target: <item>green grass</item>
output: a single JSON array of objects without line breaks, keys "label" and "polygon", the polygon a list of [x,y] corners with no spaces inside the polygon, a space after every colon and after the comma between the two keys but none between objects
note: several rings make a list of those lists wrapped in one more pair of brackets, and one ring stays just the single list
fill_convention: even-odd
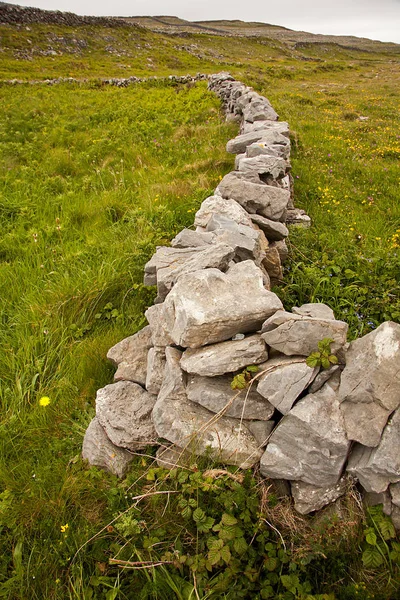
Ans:
[{"label": "green grass", "polygon": [[[297,205],[304,207],[313,219],[312,230],[291,230],[291,258],[285,273],[285,285],[277,290],[287,307],[307,301],[325,301],[350,324],[351,337],[365,333],[386,319],[400,320],[399,282],[400,210],[398,206],[399,113],[399,65],[397,57],[348,55],[331,49],[328,62],[298,60],[303,56],[276,42],[200,36],[173,38],[130,28],[113,31],[32,26],[30,31],[2,27],[2,79],[59,76],[87,76],[92,80],[85,85],[33,86],[0,86],[2,113],[0,120],[0,209],[2,232],[0,243],[1,386],[0,461],[0,599],[198,598],[222,598],[259,598],[272,585],[276,598],[295,598],[284,575],[295,574],[304,588],[342,600],[395,598],[400,584],[397,565],[386,563],[372,570],[362,565],[364,517],[347,495],[345,523],[327,515],[323,525],[316,519],[295,520],[291,508],[266,489],[269,485],[245,475],[246,498],[225,474],[214,483],[202,475],[207,463],[200,462],[198,474],[188,481],[182,470],[170,476],[162,470],[154,471],[151,456],[138,457],[126,482],[85,466],[79,457],[84,432],[93,415],[95,391],[112,380],[112,370],[104,358],[110,346],[144,325],[144,309],[153,302],[154,290],[142,285],[143,266],[159,244],[167,243],[179,230],[193,222],[193,213],[233,164],[233,157],[225,153],[225,142],[236,133],[236,126],[224,124],[217,99],[208,93],[205,85],[178,86],[163,82],[141,84],[122,89],[101,86],[99,77],[215,71],[225,68],[266,95],[293,130],[292,161]],[[242,554],[227,540],[232,560],[194,571],[192,563],[210,551],[207,535],[178,502],[192,496],[207,516],[218,524],[225,511],[235,518],[249,548]],[[14,53],[30,46],[46,51],[49,32],[61,37],[77,36],[88,43],[79,53],[21,59]],[[146,571],[132,571],[107,564],[112,557],[130,561],[159,559],[176,550],[186,561]],[[132,505],[131,496],[162,490],[173,491],[167,503],[162,496],[150,496],[125,516],[109,524]],[[131,54],[118,56],[104,49],[108,42]],[[196,43],[203,59],[180,47]],[[265,519],[281,532],[287,553],[277,532],[265,524]],[[48,407],[38,404],[42,396],[51,398]]]}]

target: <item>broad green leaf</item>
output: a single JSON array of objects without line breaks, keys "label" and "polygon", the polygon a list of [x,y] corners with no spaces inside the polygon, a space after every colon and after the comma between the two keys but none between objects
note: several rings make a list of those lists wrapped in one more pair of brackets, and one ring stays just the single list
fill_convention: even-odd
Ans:
[{"label": "broad green leaf", "polygon": [[330,345],[335,341],[331,338],[327,338],[329,337],[325,338],[319,342],[318,343],[318,349],[322,352],[326,351],[330,352]]},{"label": "broad green leaf", "polygon": [[231,554],[230,550],[228,546],[223,546],[220,551],[220,554],[223,561],[227,564],[230,562],[231,558]]},{"label": "broad green leaf", "polygon": [[205,532],[209,531],[212,527],[215,521],[216,520],[210,517],[206,517],[206,519],[202,521],[197,523],[197,528],[199,532]]},{"label": "broad green leaf", "polygon": [[238,521],[237,520],[235,517],[226,513],[224,513],[221,520],[222,524],[228,526],[236,525]]},{"label": "broad green leaf", "polygon": [[384,519],[378,523],[378,526],[380,531],[383,538],[383,539],[387,541],[396,537],[396,533],[392,521],[388,519]]},{"label": "broad green leaf", "polygon": [[221,560],[221,553],[219,549],[217,548],[211,548],[208,553],[207,557],[210,564],[214,566],[215,565]]},{"label": "broad green leaf", "polygon": [[264,565],[268,571],[275,571],[278,566],[278,559],[274,557],[267,557],[264,561]]},{"label": "broad green leaf", "polygon": [[331,364],[336,365],[338,364],[338,359],[336,355],[331,354],[328,359]]},{"label": "broad green leaf", "polygon": [[373,546],[376,546],[377,544],[377,539],[376,534],[372,531],[368,531],[365,537],[367,543]]},{"label": "broad green leaf", "polygon": [[222,548],[224,544],[222,539],[215,537],[209,537],[207,541],[207,546],[211,551],[211,549],[215,549],[218,550]]},{"label": "broad green leaf", "polygon": [[321,358],[320,353],[312,353],[311,355],[307,357],[306,362],[306,363],[309,367],[314,368],[320,365]]},{"label": "broad green leaf", "polygon": [[325,369],[329,368],[330,367],[330,363],[328,358],[324,357],[322,357],[321,360],[321,366]]},{"label": "broad green leaf", "polygon": [[256,365],[250,365],[246,367],[246,370],[251,373],[257,373],[259,369],[260,368]]},{"label": "broad green leaf", "polygon": [[206,516],[204,512],[201,508],[198,507],[193,513],[193,518],[196,523],[199,523],[205,520]]},{"label": "broad green leaf", "polygon": [[363,552],[362,559],[364,565],[368,568],[376,568],[380,566],[383,562],[383,558],[382,556],[376,547],[369,547]]},{"label": "broad green leaf", "polygon": [[235,539],[233,543],[233,547],[236,553],[240,555],[245,553],[247,551],[248,545],[244,537],[240,537]]},{"label": "broad green leaf", "polygon": [[233,390],[238,389],[238,390],[247,388],[247,382],[244,374],[242,373],[237,375],[233,378],[233,379],[231,383],[231,387]]},{"label": "broad green leaf", "polygon": [[186,519],[190,518],[190,517],[192,514],[192,508],[191,510],[190,506],[186,506],[181,512],[182,516]]}]

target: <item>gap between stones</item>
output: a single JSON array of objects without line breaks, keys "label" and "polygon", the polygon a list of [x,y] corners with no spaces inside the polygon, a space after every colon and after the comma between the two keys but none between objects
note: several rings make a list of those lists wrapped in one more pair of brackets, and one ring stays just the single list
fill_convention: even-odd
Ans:
[{"label": "gap between stones", "polygon": [[[207,453],[217,462],[248,468],[259,463],[262,476],[283,481],[299,513],[306,514],[337,500],[354,480],[361,488],[367,504],[381,503],[400,529],[400,385],[400,324],[385,322],[373,332],[347,345],[347,323],[335,319],[332,309],[323,304],[308,304],[285,311],[279,298],[269,288],[282,279],[282,263],[287,257],[288,225],[310,226],[310,217],[293,205],[293,181],[290,174],[290,152],[289,125],[280,119],[268,100],[226,73],[208,76],[208,88],[220,97],[228,120],[240,122],[240,135],[227,143],[227,151],[236,154],[235,170],[224,177],[211,197],[204,200],[194,219],[195,230],[185,228],[172,241],[170,247],[159,247],[145,267],[144,284],[157,286],[156,303],[145,312],[149,325],[111,348],[106,356],[117,368],[113,383],[96,392],[96,415],[84,436],[82,458],[123,478],[136,452],[151,444],[158,445],[157,462],[165,467],[190,464],[191,457]],[[339,364],[322,371],[308,366],[305,358],[317,349],[320,339],[332,338],[332,352],[338,356]],[[258,365],[259,371],[249,389],[237,394],[229,386],[234,375],[250,365]]]}]

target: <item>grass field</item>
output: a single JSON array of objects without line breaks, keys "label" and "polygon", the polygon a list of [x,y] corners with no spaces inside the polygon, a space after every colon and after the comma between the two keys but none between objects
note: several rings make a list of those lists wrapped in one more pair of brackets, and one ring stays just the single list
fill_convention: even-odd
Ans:
[{"label": "grass field", "polygon": [[[54,86],[0,85],[2,116],[0,120],[0,210],[2,229],[0,244],[1,383],[0,522],[1,531],[0,598],[21,599],[210,598],[395,599],[400,589],[399,548],[379,513],[362,514],[354,490],[347,495],[341,516],[302,519],[294,515],[287,501],[280,501],[258,477],[217,474],[203,461],[194,469],[168,472],[152,467],[152,448],[135,460],[131,475],[123,482],[81,463],[80,454],[83,434],[94,413],[95,390],[112,381],[112,369],[104,359],[109,346],[144,326],[143,310],[153,302],[154,291],[142,285],[143,266],[159,244],[167,243],[180,229],[191,224],[198,205],[233,166],[233,157],[225,153],[225,142],[236,133],[236,126],[224,124],[217,99],[207,92],[205,83],[187,87],[160,81],[118,89],[99,85],[98,77],[217,71],[228,67],[234,75],[268,96],[283,120],[288,120],[292,130],[292,159],[297,205],[305,208],[314,221],[311,230],[291,230],[291,254],[283,286],[276,290],[287,307],[307,301],[325,301],[350,324],[351,338],[367,332],[386,319],[400,321],[399,103],[400,66],[396,56],[348,54],[335,48],[324,63],[315,48],[307,51],[320,60],[305,62],[277,42],[192,36],[191,41],[130,29],[112,33],[116,38],[108,44],[130,51],[129,61],[103,49],[105,41],[89,28],[81,30],[79,39],[86,39],[91,54],[19,57],[16,51],[29,45],[47,51],[43,26],[32,27],[30,31],[2,28],[3,58],[0,77],[29,79],[71,75],[91,78],[87,84]],[[368,527],[377,530],[383,561],[366,567],[362,560]],[[159,561],[160,567],[132,571],[124,561]],[[198,44],[200,57],[174,47]],[[72,33],[45,26],[59,38]],[[131,498],[146,495],[138,505]]]}]

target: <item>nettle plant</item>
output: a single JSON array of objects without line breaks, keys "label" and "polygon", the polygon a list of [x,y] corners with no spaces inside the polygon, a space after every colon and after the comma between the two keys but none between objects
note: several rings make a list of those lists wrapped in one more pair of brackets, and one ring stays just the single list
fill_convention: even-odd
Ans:
[{"label": "nettle plant", "polygon": [[336,355],[331,352],[331,344],[335,341],[330,338],[323,338],[318,344],[318,351],[312,353],[307,357],[306,362],[308,366],[313,368],[317,367],[321,367],[325,369],[338,364],[338,359]]}]

